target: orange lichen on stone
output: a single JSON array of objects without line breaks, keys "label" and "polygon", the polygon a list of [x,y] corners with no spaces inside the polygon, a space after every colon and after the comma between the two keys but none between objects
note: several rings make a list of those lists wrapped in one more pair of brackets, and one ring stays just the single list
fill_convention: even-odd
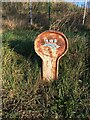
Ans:
[{"label": "orange lichen on stone", "polygon": [[50,79],[54,80],[52,79],[57,79],[58,77],[58,60],[59,62],[58,58],[59,59],[67,52],[68,48],[68,41],[66,37],[63,33],[55,31],[51,31],[53,30],[49,31],[46,31],[42,33],[39,35],[38,36],[35,41],[35,50],[38,55],[42,58],[43,62],[43,72],[42,70],[43,76],[42,75],[43,79],[43,80],[47,80],[49,81]]}]

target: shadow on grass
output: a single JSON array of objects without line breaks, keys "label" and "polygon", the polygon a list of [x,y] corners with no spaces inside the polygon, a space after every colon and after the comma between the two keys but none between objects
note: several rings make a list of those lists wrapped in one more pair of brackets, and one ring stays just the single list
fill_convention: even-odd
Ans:
[{"label": "shadow on grass", "polygon": [[38,63],[39,66],[41,66],[41,61],[42,63],[41,59],[36,53],[34,49],[34,42],[33,41],[25,40],[24,41],[20,40],[13,40],[15,41],[10,41],[9,43],[9,47],[15,51],[15,53],[16,51],[18,55],[19,54],[26,58],[26,59],[31,61],[33,64]]},{"label": "shadow on grass", "polygon": [[35,23],[39,26],[37,27],[42,27],[44,31],[45,30],[49,29],[50,22],[47,14],[45,13],[41,13],[39,12],[33,15],[33,19],[34,23]]},{"label": "shadow on grass", "polygon": [[[88,32],[88,60],[89,72],[90,73],[90,29]],[[89,75],[90,78],[90,74]]]}]

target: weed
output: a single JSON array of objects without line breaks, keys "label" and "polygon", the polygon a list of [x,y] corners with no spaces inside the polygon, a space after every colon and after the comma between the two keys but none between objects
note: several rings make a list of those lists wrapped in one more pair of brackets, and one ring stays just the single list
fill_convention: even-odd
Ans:
[{"label": "weed", "polygon": [[[72,120],[76,119],[81,120],[90,120],[90,62],[89,64],[90,56],[90,41],[89,43],[90,36],[90,32],[84,28],[84,30],[78,29],[76,32],[76,27],[74,23],[76,23],[76,16],[80,18],[82,10],[74,6],[74,8],[65,3],[65,6],[63,3],[57,4],[52,3],[51,7],[51,11],[53,12],[52,16],[50,29],[61,30],[67,36],[69,43],[69,48],[67,53],[64,57],[60,59],[59,66],[59,76],[58,80],[52,82],[45,85],[41,79],[41,65],[42,61],[37,55],[34,50],[34,41],[37,35],[50,26],[46,25],[48,24],[43,25],[44,22],[48,20],[46,16],[45,21],[41,21],[45,12],[46,6],[47,8],[48,3],[33,3],[34,11],[34,19],[38,27],[38,29],[32,27],[32,28],[26,26],[24,29],[19,26],[19,28],[15,27],[14,29],[4,29],[2,37],[3,46],[2,47],[3,54],[2,67],[3,67],[2,72],[2,76],[3,80],[2,85],[3,90],[2,91],[2,105],[3,103],[2,110],[3,113],[2,118],[4,120],[32,120],[67,120],[72,119]],[[3,14],[5,19],[8,17],[8,19],[13,20],[10,18],[16,18],[17,15],[21,15],[21,19],[22,17],[28,14],[28,6],[27,8],[28,3],[20,3],[22,4],[17,3],[17,5],[12,3],[7,3],[2,6],[7,11]],[[60,12],[62,9],[66,11],[65,15]],[[39,19],[36,19],[37,16],[36,11],[40,15]],[[43,26],[44,29],[39,29],[39,26]],[[39,9],[38,10],[37,5],[40,5]],[[14,9],[15,14],[12,15]],[[20,8],[23,8],[22,12]],[[41,12],[41,8],[44,8]],[[16,9],[18,7],[19,11]],[[73,25],[75,28],[73,30]],[[56,13],[53,11],[56,10]],[[72,11],[72,14],[69,13]],[[56,19],[59,18],[59,21]],[[62,24],[60,21],[61,18]],[[68,18],[66,15],[67,13]],[[12,11],[9,10],[12,9]],[[75,18],[75,22],[74,19],[72,19]]]},{"label": "weed", "polygon": [[[2,73],[3,79],[3,119],[49,119],[47,120],[54,119],[83,119],[87,118],[88,119],[90,111],[89,88],[90,87],[89,82],[88,71],[89,73],[87,61],[86,63],[88,49],[87,44],[88,42],[86,34],[66,32],[65,34],[67,35],[69,42],[69,49],[66,55],[60,60],[59,69],[59,78],[58,80],[46,85],[41,82],[40,80],[41,64],[38,63],[38,61],[41,61],[35,53],[31,46],[31,41],[34,41],[35,36],[36,36],[38,32],[30,31],[26,30],[22,30],[18,32],[16,31],[10,31],[3,34],[4,45],[3,48],[3,75]],[[33,36],[33,32],[36,33]]]}]

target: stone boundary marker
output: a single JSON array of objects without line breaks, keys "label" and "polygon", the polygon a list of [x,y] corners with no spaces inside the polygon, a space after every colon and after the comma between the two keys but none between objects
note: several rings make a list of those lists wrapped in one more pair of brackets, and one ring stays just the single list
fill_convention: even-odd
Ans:
[{"label": "stone boundary marker", "polygon": [[46,31],[38,35],[35,40],[34,45],[35,52],[41,57],[42,61],[42,76],[41,76],[44,82],[45,81],[49,81],[58,79],[58,71],[59,59],[66,54],[66,53],[68,49],[68,41],[66,37],[63,33],[51,30],[50,31]]}]

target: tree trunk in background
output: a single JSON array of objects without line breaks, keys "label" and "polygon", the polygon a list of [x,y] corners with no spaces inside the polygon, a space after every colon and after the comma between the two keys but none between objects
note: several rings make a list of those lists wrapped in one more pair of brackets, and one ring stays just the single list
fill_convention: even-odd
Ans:
[{"label": "tree trunk in background", "polygon": [[85,22],[86,13],[87,5],[87,0],[85,0],[85,6],[84,10],[83,21],[82,23],[84,26]]},{"label": "tree trunk in background", "polygon": [[48,11],[49,17],[48,15],[49,19],[49,27],[50,25],[50,3],[51,5],[50,0],[48,0]]},{"label": "tree trunk in background", "polygon": [[32,0],[30,0],[30,23],[32,26]]}]

